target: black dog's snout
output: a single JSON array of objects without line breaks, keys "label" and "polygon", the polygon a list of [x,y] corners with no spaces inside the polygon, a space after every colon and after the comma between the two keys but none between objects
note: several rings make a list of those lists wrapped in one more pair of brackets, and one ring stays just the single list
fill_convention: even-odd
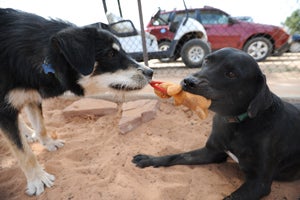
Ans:
[{"label": "black dog's snout", "polygon": [[198,81],[197,80],[195,77],[188,77],[184,79],[183,82],[183,86],[186,87],[191,88],[195,88],[197,84]]},{"label": "black dog's snout", "polygon": [[184,79],[183,78],[182,85],[183,87],[187,88],[194,89],[200,86],[205,86],[209,85],[209,81],[205,78],[203,77],[189,76]]}]

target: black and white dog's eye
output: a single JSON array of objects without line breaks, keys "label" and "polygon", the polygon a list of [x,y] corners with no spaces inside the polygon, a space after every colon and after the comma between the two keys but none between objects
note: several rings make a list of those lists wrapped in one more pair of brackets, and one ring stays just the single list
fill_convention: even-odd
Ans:
[{"label": "black and white dog's eye", "polygon": [[231,79],[237,78],[237,76],[234,72],[230,71],[228,72],[227,73],[226,71],[225,76]]},{"label": "black and white dog's eye", "polygon": [[113,50],[112,50],[108,52],[108,56],[109,58],[113,58],[116,54],[117,53]]}]

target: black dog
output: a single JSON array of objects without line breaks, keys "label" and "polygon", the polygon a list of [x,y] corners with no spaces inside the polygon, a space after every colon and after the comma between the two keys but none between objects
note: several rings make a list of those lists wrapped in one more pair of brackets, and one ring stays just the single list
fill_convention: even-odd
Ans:
[{"label": "black dog", "polygon": [[162,166],[183,165],[192,165],[225,162],[228,156],[232,156],[234,160],[238,161],[240,167],[246,176],[246,180],[238,189],[225,199],[253,200],[258,199],[270,193],[272,181],[277,180],[286,181],[300,179],[300,111],[293,105],[283,101],[270,91],[266,83],[265,77],[252,57],[241,51],[230,48],[225,48],[208,55],[200,71],[185,78],[182,82],[183,90],[200,95],[212,100],[210,109],[215,112],[211,134],[205,146],[200,149],[186,153],[156,157],[145,155],[138,155],[134,157],[133,161],[137,166],[142,168],[150,166],[158,167]]},{"label": "black dog", "polygon": [[[38,139],[48,150],[52,151],[64,145],[64,141],[53,139],[47,135],[43,120],[41,102],[43,98],[48,98],[60,95],[66,91],[70,91],[77,95],[82,96],[85,92],[85,84],[92,81],[113,89],[128,91],[142,88],[151,80],[153,72],[150,68],[142,66],[126,55],[117,39],[107,31],[99,31],[93,28],[80,28],[68,23],[58,20],[47,20],[36,15],[10,9],[0,9],[0,127],[12,150],[16,156],[27,179],[27,194],[32,195],[38,195],[44,191],[44,184],[48,187],[53,185],[54,177],[43,170],[37,161],[26,141],[25,135],[30,140]],[[19,115],[22,108],[26,109],[35,132],[25,124]]]}]

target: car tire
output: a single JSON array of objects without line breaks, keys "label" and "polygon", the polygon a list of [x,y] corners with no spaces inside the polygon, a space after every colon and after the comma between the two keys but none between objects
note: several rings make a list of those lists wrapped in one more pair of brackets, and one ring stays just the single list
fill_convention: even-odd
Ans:
[{"label": "car tire", "polygon": [[194,68],[201,67],[203,62],[206,55],[210,53],[210,48],[208,44],[202,40],[200,39],[192,39],[190,40],[184,44],[181,50],[181,57],[183,62],[186,66],[190,68]]},{"label": "car tire", "polygon": [[271,53],[272,51],[272,43],[267,38],[263,37],[257,37],[249,40],[244,46],[243,50],[253,57],[257,62],[265,60]]}]

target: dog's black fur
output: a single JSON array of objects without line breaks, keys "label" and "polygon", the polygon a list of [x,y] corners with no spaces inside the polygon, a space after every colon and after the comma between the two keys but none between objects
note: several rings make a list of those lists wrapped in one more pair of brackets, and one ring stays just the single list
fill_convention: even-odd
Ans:
[{"label": "dog's black fur", "polygon": [[[28,186],[27,194],[40,194],[44,189],[44,184],[49,187],[53,184],[54,177],[48,174],[41,169],[28,147],[27,143],[20,132],[25,132],[29,130],[18,117],[22,107],[27,107],[37,129],[37,138],[50,150],[55,150],[63,145],[63,141],[53,140],[47,136],[42,122],[41,99],[58,96],[69,90],[79,96],[85,95],[85,88],[79,81],[84,80],[105,77],[103,81],[106,86],[119,90],[133,90],[143,88],[151,79],[153,72],[150,68],[144,67],[132,59],[123,51],[119,42],[111,33],[93,28],[82,28],[61,20],[48,20],[36,15],[12,9],[0,9],[0,127],[17,157],[27,178]],[[44,70],[42,66],[50,68],[50,72]]]},{"label": "dog's black fur", "polygon": [[254,200],[258,199],[270,193],[272,181],[277,180],[286,181],[300,179],[300,118],[299,103],[297,106],[283,101],[269,90],[265,78],[254,59],[247,54],[241,51],[229,48],[225,48],[208,55],[200,71],[185,78],[182,82],[183,89],[188,92],[200,95],[212,100],[210,108],[215,114],[213,121],[212,131],[205,147],[197,150],[186,153],[156,157],[145,155],[138,155],[134,157],[133,161],[137,166],[142,168],[150,166],[158,167],[163,166],[204,164],[225,162],[229,154],[234,154],[237,158],[241,169],[245,174],[245,182],[234,192],[224,199]]}]

